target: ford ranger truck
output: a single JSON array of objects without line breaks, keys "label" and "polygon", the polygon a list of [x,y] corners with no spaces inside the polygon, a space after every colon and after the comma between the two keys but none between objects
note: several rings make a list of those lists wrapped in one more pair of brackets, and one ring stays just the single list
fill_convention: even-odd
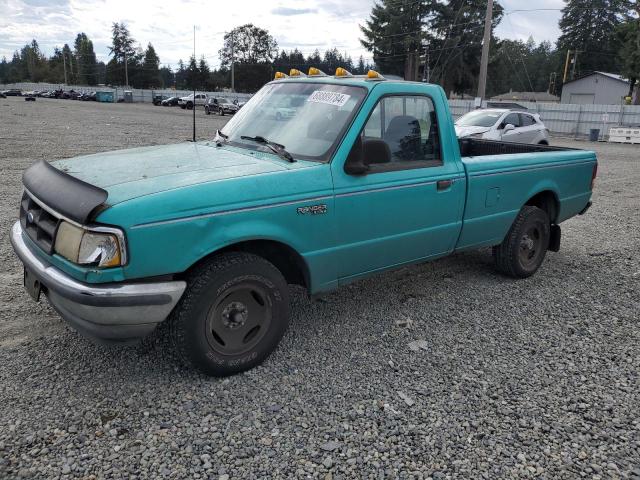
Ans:
[{"label": "ford ranger truck", "polygon": [[[37,301],[43,295],[72,327],[90,337],[111,342],[138,340],[164,322],[180,357],[209,375],[226,376],[257,366],[274,350],[286,330],[289,317],[289,283],[303,286],[312,297],[383,271],[438,258],[465,250],[492,247],[497,271],[521,279],[536,273],[547,253],[560,248],[561,223],[588,210],[598,162],[593,151],[457,138],[444,91],[437,85],[383,79],[376,71],[357,77],[341,69],[329,76],[313,68],[308,76],[295,71],[267,84],[209,141],[139,148],[94,154],[50,163],[39,161],[24,171],[20,217],[9,234],[15,251],[24,265],[25,290]],[[272,114],[277,107],[294,111],[291,115],[277,117]]]}]

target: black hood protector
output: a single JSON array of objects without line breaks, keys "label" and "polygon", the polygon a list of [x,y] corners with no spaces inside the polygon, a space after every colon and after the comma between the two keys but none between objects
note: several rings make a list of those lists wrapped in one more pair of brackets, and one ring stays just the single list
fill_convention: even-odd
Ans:
[{"label": "black hood protector", "polygon": [[95,214],[102,209],[108,196],[107,191],[78,179],[56,168],[44,161],[39,161],[27,169],[23,174],[23,183],[25,188],[39,201],[56,212],[80,224],[85,224],[92,220]]}]

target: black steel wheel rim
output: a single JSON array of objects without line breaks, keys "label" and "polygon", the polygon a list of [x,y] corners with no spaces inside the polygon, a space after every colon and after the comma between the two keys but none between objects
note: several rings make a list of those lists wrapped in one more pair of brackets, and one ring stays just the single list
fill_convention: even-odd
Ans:
[{"label": "black steel wheel rim", "polygon": [[518,255],[522,266],[526,268],[529,268],[537,264],[539,257],[544,253],[543,248],[543,234],[542,225],[536,224],[529,226],[525,231],[520,240]]},{"label": "black steel wheel rim", "polygon": [[206,336],[209,346],[218,353],[224,355],[241,355],[253,349],[264,337],[268,331],[272,321],[272,305],[270,299],[261,285],[251,282],[246,282],[227,289],[214,303],[207,314],[206,325]]}]

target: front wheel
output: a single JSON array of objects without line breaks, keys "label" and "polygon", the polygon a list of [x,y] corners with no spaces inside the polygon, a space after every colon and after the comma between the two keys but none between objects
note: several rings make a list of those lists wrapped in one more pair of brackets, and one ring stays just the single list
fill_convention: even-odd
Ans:
[{"label": "front wheel", "polygon": [[210,115],[210,110],[209,106],[205,106],[205,111],[206,115]]},{"label": "front wheel", "polygon": [[549,246],[550,236],[550,221],[546,211],[533,206],[524,206],[520,211],[503,242],[499,245],[493,248],[493,254],[496,267],[501,272],[507,275],[518,278],[525,278],[534,274],[542,264]]},{"label": "front wheel", "polygon": [[218,376],[228,376],[247,370],[261,363],[276,347],[286,330],[289,319],[289,303],[287,283],[280,271],[269,262],[256,255],[238,252],[223,254],[206,261],[189,276],[187,289],[170,320],[172,340],[184,362],[194,366],[207,375]]}]

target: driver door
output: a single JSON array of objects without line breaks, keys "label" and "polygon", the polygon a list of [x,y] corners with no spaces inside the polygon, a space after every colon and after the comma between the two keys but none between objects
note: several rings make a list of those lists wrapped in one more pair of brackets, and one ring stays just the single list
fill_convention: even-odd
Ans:
[{"label": "driver door", "polygon": [[[369,170],[365,174],[353,175],[346,173],[342,162],[332,162],[332,172],[334,177],[337,249],[336,264],[339,281],[345,283],[364,274],[452,252],[460,231],[465,189],[464,173],[450,143],[441,141],[441,125],[451,125],[448,112],[436,111],[433,99],[423,93],[430,87],[407,85],[407,94],[397,95],[397,86],[378,85],[375,90],[379,95],[377,100],[368,99],[363,111],[370,112],[352,145],[362,141],[365,162],[369,164]],[[447,136],[453,136],[452,130],[446,130]]]}]

